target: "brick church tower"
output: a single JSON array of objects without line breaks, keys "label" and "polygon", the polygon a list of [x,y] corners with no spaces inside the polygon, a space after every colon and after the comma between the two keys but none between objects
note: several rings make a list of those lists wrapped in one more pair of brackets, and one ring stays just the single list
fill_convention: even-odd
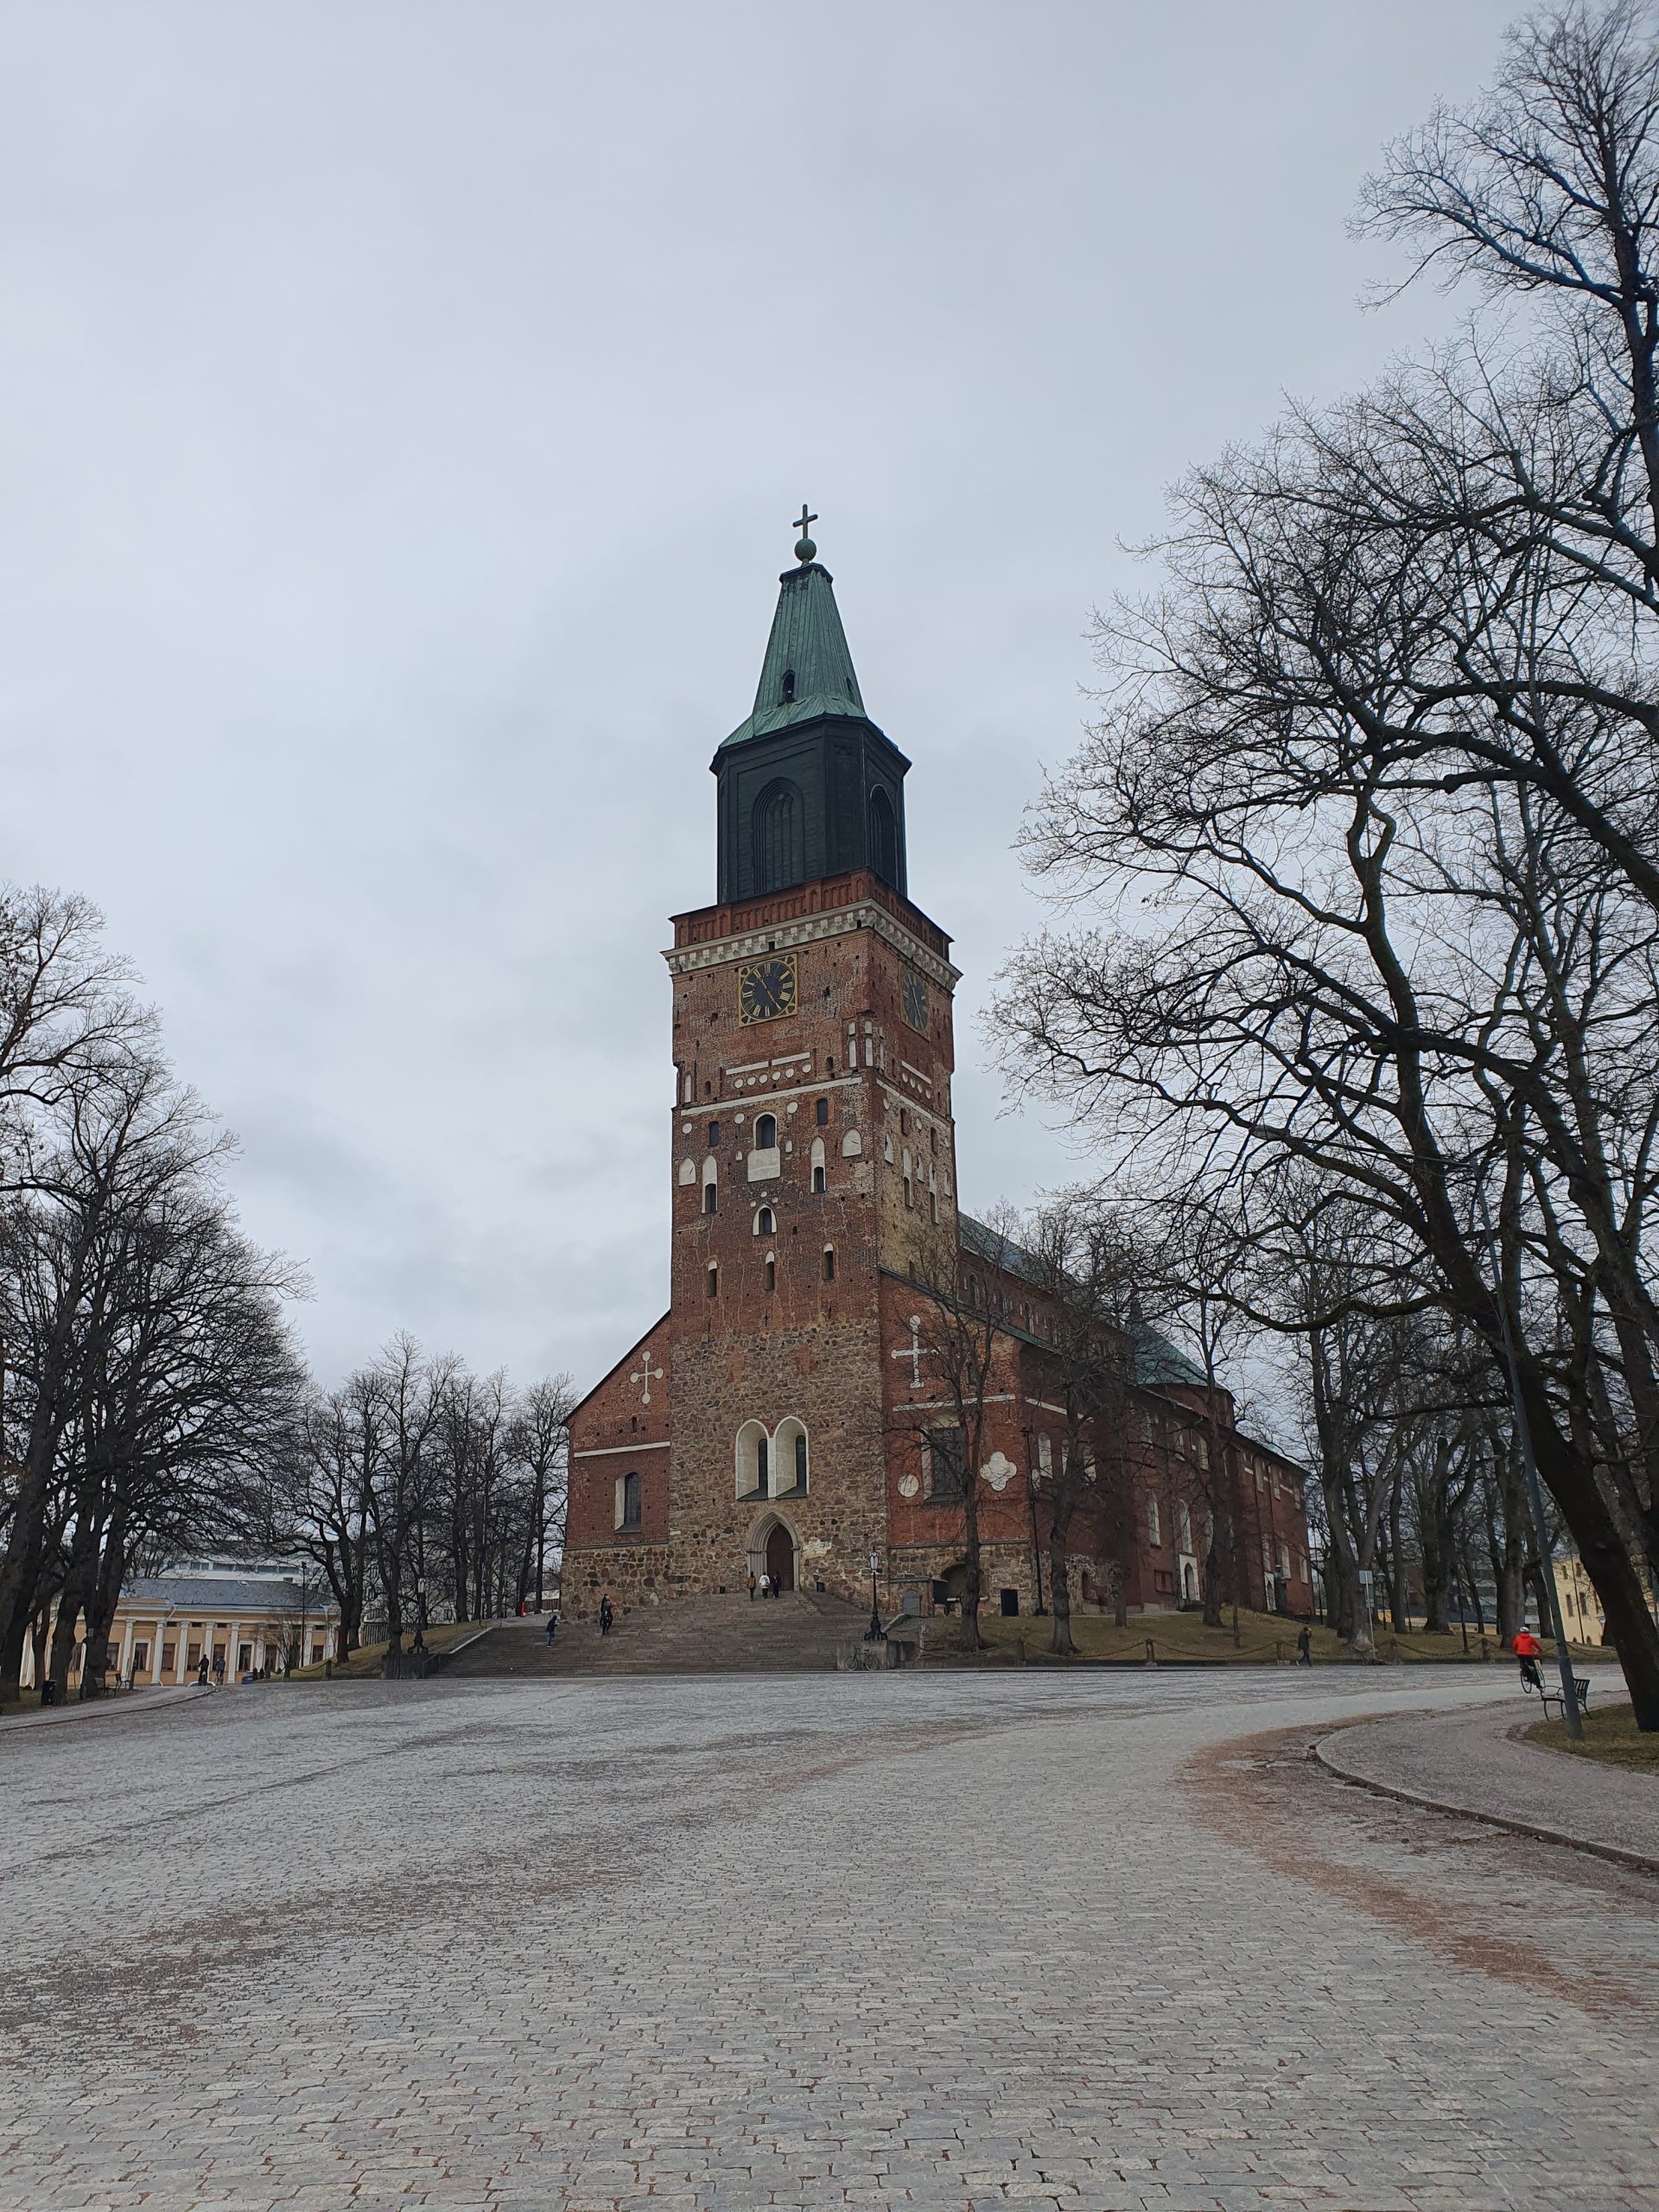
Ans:
[{"label": "brick church tower", "polygon": [[916,1443],[894,1427],[893,1401],[914,1300],[906,1279],[953,1275],[957,1255],[950,942],[906,897],[905,758],[867,714],[827,571],[804,534],[781,586],[752,713],[717,749],[717,903],[675,917],[671,970],[675,1100],[665,1160],[672,1243],[671,1307],[583,1401],[570,1421],[571,1477],[563,1589],[567,1611],[589,1613],[607,1590],[622,1605],[745,1587],[751,1572],[791,1587],[868,1596],[872,1552],[890,1581],[889,1517],[899,1460]]}]

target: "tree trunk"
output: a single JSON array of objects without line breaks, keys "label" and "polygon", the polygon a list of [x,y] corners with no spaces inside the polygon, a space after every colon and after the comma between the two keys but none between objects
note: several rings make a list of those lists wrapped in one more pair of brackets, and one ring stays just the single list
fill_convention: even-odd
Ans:
[{"label": "tree trunk", "polygon": [[37,1690],[45,1680],[47,1672],[47,1661],[51,1624],[50,1605],[42,1604],[35,1618],[31,1629],[33,1667],[33,1676]]},{"label": "tree trunk", "polygon": [[1469,1593],[1478,1633],[1484,1637],[1486,1630],[1486,1621],[1478,1582],[1469,1563],[1465,1548],[1461,1558],[1461,1572],[1463,1582]]},{"label": "tree trunk", "polygon": [[96,1698],[104,1694],[109,1656],[109,1627],[118,1605],[120,1590],[126,1571],[125,1513],[118,1505],[111,1522],[86,1607],[86,1649],[83,1673],[82,1697]]},{"label": "tree trunk", "polygon": [[1450,1454],[1443,1441],[1437,1452],[1428,1496],[1419,1506],[1426,1633],[1450,1632],[1450,1587],[1454,1568],[1455,1535],[1451,1508]]},{"label": "tree trunk", "polygon": [[961,1644],[964,1650],[977,1653],[982,1647],[977,1622],[982,1594],[982,1579],[976,1473],[969,1454],[965,1453],[962,1476],[963,1504],[963,1525],[967,1581],[963,1599]]},{"label": "tree trunk", "polygon": [[1205,1627],[1218,1628],[1223,1624],[1223,1573],[1221,1560],[1216,1540],[1215,1522],[1212,1516],[1211,1535],[1206,1554],[1203,1580],[1203,1602],[1202,1622]]},{"label": "tree trunk", "polygon": [[1067,1558],[1067,1535],[1071,1512],[1058,1501],[1052,1515],[1048,1548],[1052,1624],[1050,1649],[1057,1655],[1071,1656],[1077,1652],[1071,1629],[1071,1614]]},{"label": "tree trunk", "polygon": [[[1580,1468],[1556,1425],[1545,1393],[1529,1363],[1521,1373],[1521,1387],[1540,1478],[1559,1507],[1602,1605],[1605,1618],[1618,1650],[1639,1731],[1659,1732],[1659,1627],[1647,1606],[1637,1570],[1591,1470]],[[1540,1563],[1541,1574],[1550,1572],[1548,1561]]]},{"label": "tree trunk", "polygon": [[82,1580],[79,1561],[73,1566],[60,1593],[51,1641],[48,1667],[57,1701],[61,1705],[67,1699],[68,1676],[75,1647],[82,1604]]}]

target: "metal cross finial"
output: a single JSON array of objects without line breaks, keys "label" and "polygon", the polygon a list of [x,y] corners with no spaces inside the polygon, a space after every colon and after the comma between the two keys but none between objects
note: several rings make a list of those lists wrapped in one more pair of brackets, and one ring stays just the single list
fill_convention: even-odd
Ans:
[{"label": "metal cross finial", "polygon": [[807,502],[804,501],[801,514],[797,522],[801,534],[795,549],[797,558],[804,564],[811,562],[816,556],[817,547],[809,534],[810,525],[819,518],[817,515],[809,512]]}]

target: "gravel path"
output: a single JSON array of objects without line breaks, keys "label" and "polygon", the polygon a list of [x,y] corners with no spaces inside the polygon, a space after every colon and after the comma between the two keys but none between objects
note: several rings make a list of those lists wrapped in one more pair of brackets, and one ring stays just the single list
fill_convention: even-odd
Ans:
[{"label": "gravel path", "polygon": [[0,2209],[28,2212],[747,2212],[753,2207],[1090,2212],[1658,2212],[1659,1928],[1654,1879],[1599,1860],[1398,1805],[1334,1782],[1307,1754],[1344,1718],[1395,1700],[1465,1711],[1491,1681],[1280,1671],[1246,1675],[846,1675],[578,1682],[270,1686],[130,1717],[124,1726],[18,1732],[0,1744]]},{"label": "gravel path", "polygon": [[[1535,1704],[1525,1711],[1519,1696],[1476,1713],[1446,1712],[1433,1716],[1396,1715],[1344,1728],[1319,1745],[1320,1760],[1338,1774],[1448,1811],[1472,1815],[1659,1868],[1659,1778],[1561,1753],[1519,1740],[1511,1733],[1539,1718]],[[1592,1691],[1592,1706],[1614,1701],[1618,1678],[1605,1669]]]}]

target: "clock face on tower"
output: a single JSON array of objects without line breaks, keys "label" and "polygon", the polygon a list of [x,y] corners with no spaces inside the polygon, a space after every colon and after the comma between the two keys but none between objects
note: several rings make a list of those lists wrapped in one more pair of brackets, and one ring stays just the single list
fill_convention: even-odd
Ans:
[{"label": "clock face on tower", "polygon": [[928,1023],[928,994],[925,979],[915,970],[907,967],[903,969],[901,985],[901,1011],[906,1025],[919,1032],[925,1033]]},{"label": "clock face on tower", "polygon": [[798,1007],[797,955],[791,954],[771,956],[765,959],[740,965],[737,974],[738,1019],[741,1027],[796,1014]]}]

